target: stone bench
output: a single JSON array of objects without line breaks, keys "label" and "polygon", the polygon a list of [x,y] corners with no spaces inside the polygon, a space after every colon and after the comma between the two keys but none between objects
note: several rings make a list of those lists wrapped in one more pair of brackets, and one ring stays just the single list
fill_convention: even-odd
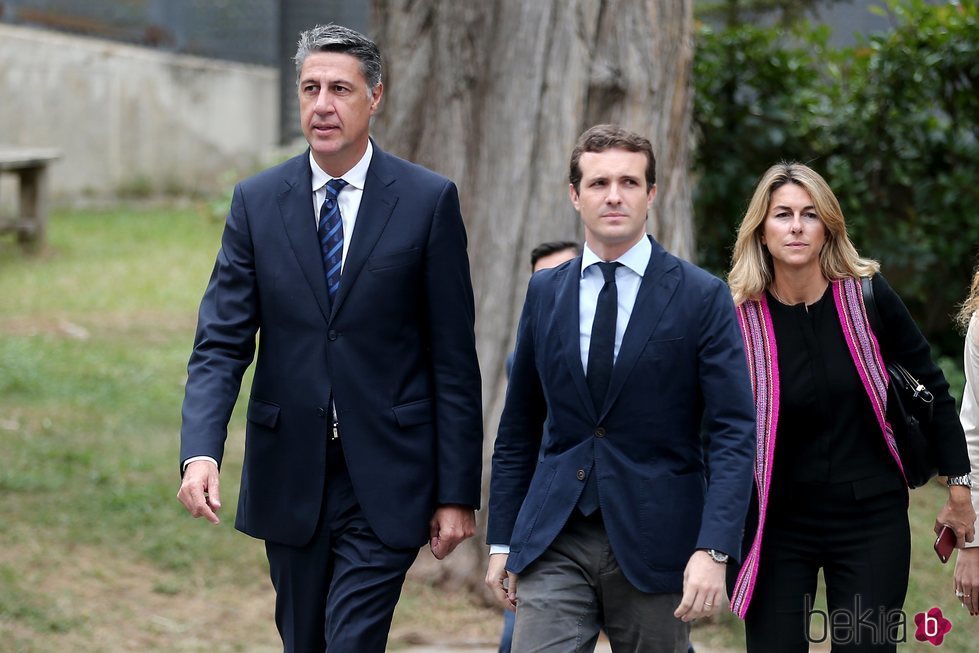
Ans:
[{"label": "stone bench", "polygon": [[0,234],[15,233],[18,241],[27,251],[37,252],[44,246],[47,222],[48,190],[48,165],[62,156],[59,151],[51,148],[28,148],[0,147],[0,174],[13,174],[19,178],[19,190],[16,213],[12,219],[0,219]]}]

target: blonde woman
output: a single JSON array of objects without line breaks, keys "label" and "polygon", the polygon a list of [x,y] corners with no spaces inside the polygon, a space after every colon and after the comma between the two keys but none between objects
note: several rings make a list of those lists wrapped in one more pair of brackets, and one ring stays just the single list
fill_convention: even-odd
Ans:
[{"label": "blonde woman", "polygon": [[[744,336],[757,409],[756,500],[753,523],[746,526],[744,559],[731,599],[732,610],[745,619],[747,652],[807,652],[810,638],[833,638],[833,651],[894,651],[899,633],[895,627],[906,595],[910,556],[907,486],[886,412],[886,377],[882,361],[895,359],[919,377],[935,394],[934,422],[940,473],[952,477],[948,500],[937,520],[954,528],[960,545],[973,538],[975,516],[970,499],[969,461],[962,431],[944,375],[931,359],[929,347],[901,300],[879,273],[878,263],[860,256],[849,239],[840,205],[824,179],[809,166],[784,162],[769,169],[758,184],[738,232],[729,281]],[[807,632],[820,569],[825,577],[828,609],[851,612],[851,628],[814,625],[814,633]],[[887,333],[873,335],[868,325],[859,284],[861,276],[871,276],[877,306]],[[872,613],[873,629],[859,619]]]},{"label": "blonde woman", "polygon": [[[972,468],[979,472],[979,268],[978,266],[972,280],[970,292],[959,314],[960,325],[967,328],[964,353],[964,367],[966,378],[966,384],[963,396],[960,417],[965,434]],[[979,616],[979,538],[957,554],[954,576],[955,595],[969,611],[972,616]],[[973,506],[979,511],[979,488],[973,486],[972,493]]]}]

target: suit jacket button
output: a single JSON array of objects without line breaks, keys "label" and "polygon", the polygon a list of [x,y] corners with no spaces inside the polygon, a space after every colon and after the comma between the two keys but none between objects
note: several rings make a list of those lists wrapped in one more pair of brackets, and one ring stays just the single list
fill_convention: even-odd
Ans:
[{"label": "suit jacket button", "polygon": [[330,330],[328,333],[328,338],[330,341],[334,341],[337,339],[338,335],[334,330]]},{"label": "suit jacket button", "polygon": [[586,475],[584,470],[580,468],[577,472],[577,476],[578,480],[585,480]]},{"label": "suit jacket button", "polygon": [[595,430],[594,435],[599,438],[603,438],[606,434],[606,430],[602,427],[597,427]]},{"label": "suit jacket button", "polygon": [[318,417],[323,418],[326,416],[326,411],[323,407],[319,407],[316,409],[316,413]]}]

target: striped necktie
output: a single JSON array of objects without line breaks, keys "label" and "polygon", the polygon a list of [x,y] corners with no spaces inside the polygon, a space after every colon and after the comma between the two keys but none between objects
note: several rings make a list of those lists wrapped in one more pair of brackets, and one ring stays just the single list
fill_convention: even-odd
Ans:
[{"label": "striped necktie", "polygon": [[332,302],[338,290],[340,281],[343,246],[343,228],[338,200],[339,193],[348,183],[342,179],[331,179],[325,186],[326,196],[321,208],[318,231],[327,283],[329,297]]}]

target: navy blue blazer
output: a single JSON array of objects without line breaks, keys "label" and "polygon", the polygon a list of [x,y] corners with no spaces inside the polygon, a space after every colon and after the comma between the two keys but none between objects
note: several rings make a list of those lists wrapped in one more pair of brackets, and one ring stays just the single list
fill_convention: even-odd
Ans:
[{"label": "navy blue blazer", "polygon": [[518,574],[541,555],[554,540],[576,506],[588,475],[595,474],[604,524],[614,553],[628,581],[643,592],[681,592],[684,567],[696,548],[713,548],[737,557],[752,484],[755,438],[755,415],[742,338],[727,285],[698,268],[669,254],[652,238],[652,253],[614,366],[606,405],[594,407],[582,366],[579,341],[579,281],[581,257],[532,276],[519,326],[509,386],[494,451],[489,510],[488,543],[510,543],[507,569]]},{"label": "navy blue blazer", "polygon": [[391,547],[418,547],[429,539],[429,521],[437,504],[452,503],[479,507],[482,433],[480,379],[474,340],[474,306],[464,228],[455,185],[444,177],[383,152],[375,145],[336,300],[329,300],[314,214],[308,151],[237,185],[216,263],[201,304],[182,413],[181,460],[203,454],[222,462],[227,424],[239,392],[241,377],[258,350],[247,412],[245,451],[235,528],[257,538],[297,546],[307,543],[315,530],[323,497],[330,396],[334,397],[348,469],[366,519],[382,541]]}]

